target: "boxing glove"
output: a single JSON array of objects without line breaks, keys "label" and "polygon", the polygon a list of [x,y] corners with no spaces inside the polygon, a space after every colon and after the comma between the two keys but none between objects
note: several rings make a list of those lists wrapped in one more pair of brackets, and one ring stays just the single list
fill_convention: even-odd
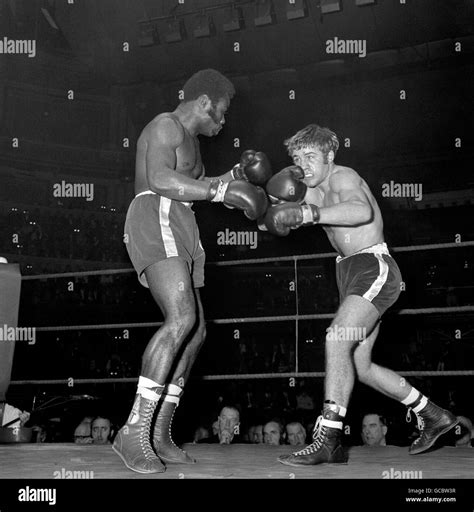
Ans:
[{"label": "boxing glove", "polygon": [[225,182],[217,179],[211,181],[208,189],[207,200],[214,202],[223,202],[225,206],[242,210],[249,219],[254,220],[264,215],[268,206],[268,202],[265,191],[260,187],[255,186],[245,181],[237,181]]},{"label": "boxing glove", "polygon": [[291,229],[296,229],[301,226],[317,224],[320,218],[318,206],[312,205],[301,205],[297,203],[290,202],[286,202],[277,205],[271,206],[267,211],[263,219],[259,223],[259,229],[266,231],[278,236],[287,236]]},{"label": "boxing glove", "polygon": [[238,164],[232,169],[231,173],[234,180],[245,180],[255,185],[264,186],[271,177],[272,175],[271,165],[267,156],[262,152],[257,152],[253,150],[247,150],[242,153],[239,164]]},{"label": "boxing glove", "polygon": [[304,172],[302,168],[298,166],[290,166],[285,168],[273,176],[266,184],[266,190],[271,202],[275,204],[284,201],[295,202],[300,203],[304,198],[308,187],[301,181],[304,179]]}]

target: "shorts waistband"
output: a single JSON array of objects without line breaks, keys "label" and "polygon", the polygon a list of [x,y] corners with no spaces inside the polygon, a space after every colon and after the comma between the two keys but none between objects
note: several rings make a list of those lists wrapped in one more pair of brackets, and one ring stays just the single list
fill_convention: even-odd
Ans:
[{"label": "shorts waistband", "polygon": [[344,257],[340,256],[337,256],[336,261],[338,263],[343,260],[351,257],[358,254],[368,253],[377,254],[384,254],[390,256],[390,252],[389,251],[386,243],[380,243],[361,250],[356,252],[355,253]]},{"label": "shorts waistband", "polygon": [[[143,191],[135,195],[135,199],[136,198],[140,196],[153,194],[151,195],[157,195],[156,193],[150,190],[145,190],[147,191]],[[193,202],[178,201],[176,200],[174,201],[179,202],[185,206],[189,208],[191,208],[193,204]]]}]

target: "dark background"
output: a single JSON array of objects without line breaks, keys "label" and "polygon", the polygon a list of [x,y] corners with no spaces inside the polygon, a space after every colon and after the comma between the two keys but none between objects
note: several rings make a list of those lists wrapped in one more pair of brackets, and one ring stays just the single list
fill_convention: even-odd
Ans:
[{"label": "dark background", "polygon": [[[37,56],[0,55],[0,251],[11,263],[20,262],[23,275],[131,267],[122,240],[124,217],[133,193],[135,142],[144,126],[158,113],[175,109],[179,90],[192,72],[212,66],[227,75],[238,89],[224,129],[216,139],[201,139],[201,149],[208,177],[227,172],[249,146],[268,153],[275,171],[289,164],[281,141],[312,121],[335,130],[342,144],[336,160],[357,170],[369,184],[383,211],[386,239],[392,247],[474,240],[472,160],[474,156],[472,94],[474,87],[473,3],[466,1],[381,2],[359,7],[354,0],[342,0],[342,11],[324,15],[319,1],[306,1],[307,17],[288,21],[285,0],[274,0],[273,25],[254,26],[260,1],[242,3],[243,29],[225,33],[221,26],[230,19],[229,3],[221,0],[151,1],[85,1],[72,4],[51,0],[0,0],[0,37],[37,40]],[[322,380],[307,379],[289,390],[288,379],[201,381],[199,375],[294,372],[297,359],[299,371],[323,371],[323,334],[329,320],[300,322],[297,340],[294,321],[242,324],[236,341],[233,325],[210,325],[208,337],[177,415],[187,423],[182,433],[185,438],[197,423],[210,421],[224,401],[238,403],[249,416],[292,415],[296,407],[281,405],[281,397],[306,385],[316,404],[321,402]],[[293,261],[231,266],[208,265],[203,296],[208,319],[284,315],[306,314],[335,312],[337,301],[332,258],[298,262],[298,295],[288,289],[295,278]],[[19,325],[48,326],[160,321],[161,315],[132,272],[126,274],[23,281]],[[140,327],[124,340],[123,329],[38,332],[36,345],[17,344],[13,380],[38,379],[137,377],[142,351],[153,329]],[[379,362],[397,370],[473,369],[472,313],[398,316],[393,312],[384,322],[376,353]],[[473,305],[473,256],[471,246],[455,249],[400,253],[396,256],[408,287],[393,309]],[[326,252],[333,251],[320,228],[301,229],[281,240],[259,231],[257,248],[217,245],[220,230],[257,230],[240,212],[228,210],[220,205],[194,204],[208,262]],[[29,409],[34,396],[87,392],[102,399],[94,404],[122,422],[134,391],[134,384],[82,385],[72,391],[64,385],[11,385],[10,402]],[[416,378],[414,384],[441,403],[473,418],[472,400],[463,383],[473,377]],[[403,417],[402,408],[358,385],[351,408],[356,419],[368,401],[395,418]],[[60,181],[94,183],[95,201],[53,197],[52,186]],[[368,56],[326,54],[326,39],[366,39]],[[382,197],[382,186],[390,182],[422,184],[423,200]],[[206,39],[193,37],[197,14],[210,7],[215,33]],[[184,23],[183,41],[166,43],[169,21],[176,18]],[[156,44],[143,47],[146,22],[158,33]],[[51,27],[41,9],[46,10],[59,28]],[[19,148],[12,148],[13,138],[19,139]],[[251,393],[252,408],[245,401]]]}]

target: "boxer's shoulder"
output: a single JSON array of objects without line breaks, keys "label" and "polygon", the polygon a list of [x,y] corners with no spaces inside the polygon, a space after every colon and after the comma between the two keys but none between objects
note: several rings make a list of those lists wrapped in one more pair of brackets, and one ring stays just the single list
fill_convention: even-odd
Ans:
[{"label": "boxer's shoulder", "polygon": [[178,146],[182,143],[185,137],[184,128],[175,114],[167,112],[160,114],[150,121],[144,128],[139,138],[139,143],[143,142],[158,141],[166,142]]},{"label": "boxer's shoulder", "polygon": [[362,179],[358,173],[353,169],[349,167],[337,165],[333,170],[329,180],[329,184],[331,189],[335,190],[349,186],[360,186],[362,182]]}]

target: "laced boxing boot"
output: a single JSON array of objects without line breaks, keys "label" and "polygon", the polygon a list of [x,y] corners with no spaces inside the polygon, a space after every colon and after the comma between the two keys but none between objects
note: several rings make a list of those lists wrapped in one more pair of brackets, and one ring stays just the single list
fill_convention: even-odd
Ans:
[{"label": "laced boxing boot", "polygon": [[410,407],[408,411],[409,416],[410,410],[415,413],[417,420],[420,436],[414,440],[409,449],[409,454],[414,455],[421,453],[431,448],[439,437],[449,431],[459,423],[459,420],[450,412],[437,406],[425,397],[422,397],[417,404]]},{"label": "laced boxing boot", "polygon": [[325,407],[322,414],[317,421],[313,433],[313,442],[305,448],[292,454],[278,457],[278,461],[284,464],[293,466],[314,465],[325,463],[339,463],[346,464],[348,459],[341,443],[343,417],[336,412]]},{"label": "laced boxing boot", "polygon": [[179,397],[166,395],[163,400],[156,419],[153,434],[153,446],[160,459],[166,462],[188,464],[193,464],[197,461],[189,456],[186,451],[179,448],[174,442],[172,438],[171,431],[172,423],[174,414],[179,402]]},{"label": "laced boxing boot", "polygon": [[156,399],[149,399],[137,393],[133,407],[127,422],[119,431],[114,441],[112,448],[120,457],[126,466],[133,471],[146,474],[164,472],[166,467],[153,451],[150,440],[150,436],[151,424],[158,401]]}]

